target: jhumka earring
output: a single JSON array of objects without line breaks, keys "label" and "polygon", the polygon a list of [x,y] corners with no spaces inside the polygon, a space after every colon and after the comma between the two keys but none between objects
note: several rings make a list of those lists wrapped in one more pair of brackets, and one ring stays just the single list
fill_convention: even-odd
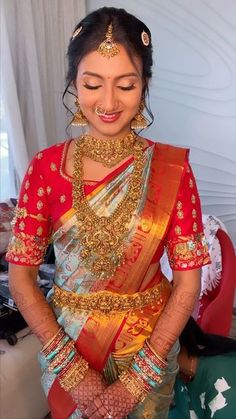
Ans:
[{"label": "jhumka earring", "polygon": [[144,115],[142,113],[144,109],[145,105],[144,104],[144,100],[142,100],[139,106],[137,114],[136,114],[131,122],[131,129],[135,130],[138,129],[143,129],[147,128],[148,124],[148,122]]},{"label": "jhumka earring", "polygon": [[76,98],[75,103],[76,107],[77,105],[77,110],[73,117],[72,122],[71,120],[71,125],[76,126],[84,126],[88,125],[88,121],[86,117],[83,114],[80,108],[80,106],[78,98]]},{"label": "jhumka earring", "polygon": [[105,36],[106,38],[99,46],[97,50],[103,57],[109,58],[113,57],[119,53],[119,49],[113,38],[113,33],[112,35],[113,27],[112,23],[110,23],[108,27],[108,28],[107,32]]}]

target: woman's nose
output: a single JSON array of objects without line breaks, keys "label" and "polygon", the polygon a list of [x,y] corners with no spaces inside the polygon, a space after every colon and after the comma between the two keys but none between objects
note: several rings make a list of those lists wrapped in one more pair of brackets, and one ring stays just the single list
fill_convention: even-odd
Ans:
[{"label": "woman's nose", "polygon": [[101,105],[105,110],[107,112],[115,111],[117,108],[118,101],[117,100],[114,88],[111,86],[107,86],[104,92],[104,94],[101,101]]}]

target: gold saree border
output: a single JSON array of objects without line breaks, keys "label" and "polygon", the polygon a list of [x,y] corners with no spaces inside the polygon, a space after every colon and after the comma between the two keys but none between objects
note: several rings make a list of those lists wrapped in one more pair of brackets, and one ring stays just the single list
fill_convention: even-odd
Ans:
[{"label": "gold saree border", "polygon": [[[148,288],[152,280],[142,286],[145,281],[145,276],[153,257],[165,235],[177,197],[178,192],[184,170],[184,164],[187,158],[188,150],[158,143],[155,145],[151,165],[151,169],[146,202],[139,224],[135,232],[132,240],[126,251],[125,264],[120,267],[117,271],[114,278],[112,278],[105,290],[123,294],[127,293],[130,294]],[[137,334],[132,335],[127,333],[128,328],[127,315],[120,319],[106,319],[91,315],[84,327],[76,343],[78,349],[86,358],[92,364],[95,369],[102,370],[105,364],[110,352],[114,349],[116,342],[122,342],[123,348],[129,341],[129,346],[132,346],[132,339],[137,342]],[[133,324],[143,323],[147,325],[139,330],[139,338],[140,342],[144,341],[150,324],[152,331],[158,316],[153,316],[156,308],[154,304],[152,308],[144,317],[140,310],[136,315],[136,319],[133,319]],[[169,285],[166,289],[163,309],[170,294]],[[162,276],[159,269],[155,276],[156,282],[161,281]],[[158,315],[160,315],[160,311],[158,308]],[[92,345],[92,341],[97,343]],[[151,329],[148,333],[151,334]]]}]

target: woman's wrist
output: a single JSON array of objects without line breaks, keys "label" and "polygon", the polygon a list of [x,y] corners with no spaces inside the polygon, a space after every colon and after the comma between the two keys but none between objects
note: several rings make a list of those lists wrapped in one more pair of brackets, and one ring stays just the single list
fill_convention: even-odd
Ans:
[{"label": "woman's wrist", "polygon": [[83,379],[89,367],[87,361],[80,355],[78,353],[75,347],[74,341],[68,336],[62,328],[60,328],[50,341],[41,349],[41,354],[43,355],[48,371],[56,375],[62,388],[66,391],[69,391],[79,385],[79,384]]},{"label": "woman's wrist", "polygon": [[125,371],[121,374],[119,378],[123,385],[130,392],[137,402],[141,402],[147,397],[148,393],[161,386],[167,367],[167,362],[163,359],[153,350],[151,345],[146,341],[142,349],[135,355],[134,360],[130,367]]}]

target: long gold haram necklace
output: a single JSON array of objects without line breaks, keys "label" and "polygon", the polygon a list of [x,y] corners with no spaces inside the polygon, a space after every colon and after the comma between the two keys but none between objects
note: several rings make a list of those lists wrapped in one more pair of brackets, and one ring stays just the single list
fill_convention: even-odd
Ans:
[{"label": "long gold haram necklace", "polygon": [[124,256],[125,246],[125,242],[129,232],[128,226],[141,198],[142,186],[142,176],[144,165],[143,143],[137,138],[133,145],[134,167],[129,182],[128,189],[124,197],[110,216],[98,216],[87,201],[83,187],[83,178],[82,157],[86,155],[86,137],[82,136],[76,141],[74,157],[73,189],[72,193],[73,197],[73,206],[75,209],[78,222],[78,236],[82,248],[80,256],[83,266],[97,278],[104,279],[110,277],[114,274],[117,267],[121,265]]}]

